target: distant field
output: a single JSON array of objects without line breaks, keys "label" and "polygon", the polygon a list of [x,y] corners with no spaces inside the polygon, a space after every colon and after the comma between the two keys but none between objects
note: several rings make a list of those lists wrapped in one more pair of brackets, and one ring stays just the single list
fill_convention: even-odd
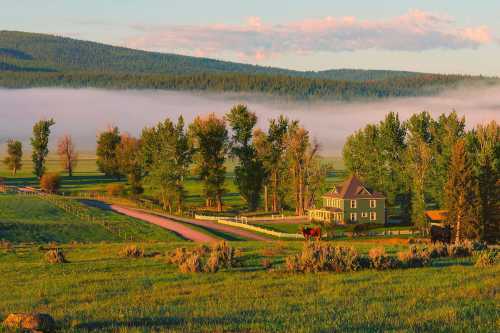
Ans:
[{"label": "distant field", "polygon": [[[50,266],[44,263],[37,247],[17,248],[14,253],[0,250],[0,275],[5,283],[0,283],[0,317],[10,312],[37,311],[51,313],[61,325],[64,332],[221,332],[225,331],[234,332],[328,332],[332,331],[383,332],[495,332],[498,327],[498,287],[499,265],[484,269],[471,267],[471,259],[444,259],[434,262],[432,267],[381,272],[369,270],[352,273],[293,274],[265,271],[259,262],[267,256],[277,268],[282,262],[284,256],[296,252],[302,242],[244,243],[231,243],[242,250],[242,267],[214,274],[181,274],[161,256],[152,258],[132,259],[120,258],[117,254],[123,244],[95,244],[64,247],[70,264]],[[146,251],[163,254],[178,246],[174,244],[145,243]],[[372,243],[352,241],[348,243],[366,253]],[[391,254],[401,247],[389,247]]]},{"label": "distant field", "polygon": [[16,243],[24,242],[45,243],[53,241],[60,243],[68,243],[72,241],[82,242],[119,241],[132,238],[137,240],[178,241],[182,239],[173,233],[159,227],[115,213],[92,208],[87,208],[96,219],[104,220],[119,227],[121,231],[120,234],[112,233],[99,224],[85,221],[56,207],[52,204],[35,197],[25,197],[0,194],[0,238]]},{"label": "distant field", "polygon": [[[84,158],[79,160],[75,171],[73,177],[68,177],[62,170],[60,162],[55,156],[49,156],[46,167],[49,172],[60,172],[63,177],[61,192],[72,193],[83,191],[105,191],[108,184],[115,183],[120,183],[125,184],[125,180],[118,181],[114,178],[104,176],[97,168],[95,156],[89,154],[85,154]],[[4,164],[0,162],[0,177],[4,178],[6,184],[10,185],[27,186],[38,186],[38,181],[33,174],[32,164],[31,160],[25,160],[23,168],[19,171],[15,177],[12,177],[10,171],[6,169]],[[223,198],[224,204],[232,209],[240,209],[244,208],[245,204],[239,193],[234,181],[234,161],[227,161],[227,173],[225,185],[226,192]],[[185,186],[187,193],[186,204],[190,206],[201,206],[204,204],[203,191],[203,183],[195,176],[189,176],[185,182]],[[328,157],[323,160],[334,166],[334,172],[329,175],[326,180],[328,186],[343,180],[346,176],[341,158]],[[145,184],[145,195],[151,194],[147,184]]]}]

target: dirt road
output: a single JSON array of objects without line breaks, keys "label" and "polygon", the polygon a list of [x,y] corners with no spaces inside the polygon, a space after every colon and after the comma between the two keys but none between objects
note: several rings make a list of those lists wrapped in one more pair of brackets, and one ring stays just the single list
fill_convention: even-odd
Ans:
[{"label": "dirt road", "polygon": [[209,243],[218,241],[215,237],[205,234],[197,230],[190,228],[182,223],[174,221],[168,218],[120,206],[116,205],[109,205],[102,202],[91,200],[84,200],[83,202],[87,205],[103,209],[107,209],[144,221],[151,223],[174,232],[186,239],[189,240],[200,243]]}]

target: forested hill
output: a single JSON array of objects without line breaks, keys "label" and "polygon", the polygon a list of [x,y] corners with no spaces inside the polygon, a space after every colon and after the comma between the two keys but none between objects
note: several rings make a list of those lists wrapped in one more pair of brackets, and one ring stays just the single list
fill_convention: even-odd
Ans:
[{"label": "forested hill", "polygon": [[86,87],[191,90],[223,91],[260,93],[305,98],[325,97],[340,99],[348,99],[358,97],[412,96],[432,94],[443,88],[454,86],[465,81],[483,80],[482,78],[452,75],[426,74],[411,72],[375,70],[354,70],[344,69],[313,72],[309,71],[305,72],[178,55],[149,52],[42,34],[6,31],[0,31],[0,86],[15,88],[52,86],[69,87]]}]

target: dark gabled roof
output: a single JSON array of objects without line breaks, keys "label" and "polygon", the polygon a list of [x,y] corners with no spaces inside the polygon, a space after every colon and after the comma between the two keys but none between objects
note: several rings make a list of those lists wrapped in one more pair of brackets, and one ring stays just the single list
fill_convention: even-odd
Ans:
[{"label": "dark gabled roof", "polygon": [[340,185],[336,186],[331,190],[324,195],[326,197],[346,199],[381,199],[385,198],[383,194],[376,192],[371,191],[365,187],[357,177],[352,174],[349,178]]}]

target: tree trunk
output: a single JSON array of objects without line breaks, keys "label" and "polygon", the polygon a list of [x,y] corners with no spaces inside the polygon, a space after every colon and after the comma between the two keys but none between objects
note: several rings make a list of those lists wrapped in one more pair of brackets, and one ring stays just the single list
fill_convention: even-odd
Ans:
[{"label": "tree trunk", "polygon": [[272,203],[272,210],[275,212],[279,211],[278,210],[278,200],[277,196],[278,188],[278,181],[277,172],[275,169],[273,172],[273,184]]},{"label": "tree trunk", "polygon": [[264,185],[264,209],[267,213],[268,209],[268,186],[266,185]]},{"label": "tree trunk", "polygon": [[455,240],[455,244],[456,244],[460,243],[461,233],[461,215],[457,216],[456,231]]},{"label": "tree trunk", "polygon": [[216,197],[217,211],[220,212],[222,211],[222,199],[220,194],[217,194]]}]

